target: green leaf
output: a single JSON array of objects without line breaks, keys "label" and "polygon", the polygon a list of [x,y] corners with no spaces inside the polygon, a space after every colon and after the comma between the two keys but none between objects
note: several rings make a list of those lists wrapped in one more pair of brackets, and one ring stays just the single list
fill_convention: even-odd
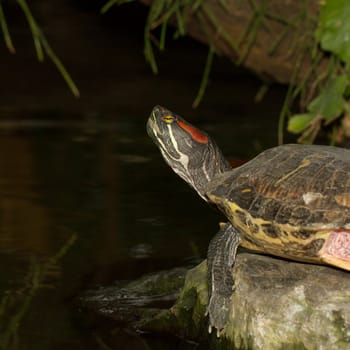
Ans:
[{"label": "green leaf", "polygon": [[333,52],[335,54],[342,60],[347,63],[350,63],[350,0],[326,0],[324,5],[321,9],[318,28],[316,32],[316,37],[320,44],[322,49]]},{"label": "green leaf", "polygon": [[319,116],[326,120],[326,122],[330,122],[340,115],[344,111],[345,101],[343,96],[348,83],[348,79],[345,75],[341,75],[332,79],[322,91],[320,95],[318,96],[309,104],[308,109],[311,114],[315,116]]},{"label": "green leaf", "polygon": [[292,133],[299,133],[306,129],[310,122],[314,119],[314,115],[310,113],[306,113],[304,114],[297,114],[293,116],[289,119],[288,126],[288,131]]}]

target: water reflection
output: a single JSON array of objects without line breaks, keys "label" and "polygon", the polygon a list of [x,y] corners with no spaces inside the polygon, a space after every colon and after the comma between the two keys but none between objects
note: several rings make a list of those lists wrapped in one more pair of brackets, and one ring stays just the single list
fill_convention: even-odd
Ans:
[{"label": "water reflection", "polygon": [[[47,252],[49,244],[46,235],[48,231],[49,221],[47,209],[38,204],[40,196],[35,187],[37,180],[35,172],[33,155],[31,151],[29,140],[23,138],[17,135],[3,135],[0,139],[0,159],[1,163],[0,172],[0,206],[1,210],[0,233],[0,250],[6,252],[20,250],[39,252]],[[23,228],[30,228],[28,235],[23,235]]]}]

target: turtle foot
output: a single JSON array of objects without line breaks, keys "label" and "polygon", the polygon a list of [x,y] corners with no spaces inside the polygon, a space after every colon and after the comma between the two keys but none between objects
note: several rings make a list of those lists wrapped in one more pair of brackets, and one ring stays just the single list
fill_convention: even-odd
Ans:
[{"label": "turtle foot", "polygon": [[234,283],[233,268],[235,260],[236,251],[240,241],[240,232],[229,223],[225,224],[226,225],[221,226],[219,231],[210,242],[208,250],[208,258],[207,262],[208,266],[208,286],[209,302],[207,308],[207,314],[209,314],[209,331],[216,327],[218,338],[225,327],[229,317],[231,309],[231,304],[232,294],[234,290]]},{"label": "turtle foot", "polygon": [[226,325],[228,319],[231,302],[231,298],[221,295],[215,294],[211,296],[206,312],[209,316],[209,326],[208,330],[210,334],[215,327],[217,333],[217,337],[220,337],[221,334]]}]

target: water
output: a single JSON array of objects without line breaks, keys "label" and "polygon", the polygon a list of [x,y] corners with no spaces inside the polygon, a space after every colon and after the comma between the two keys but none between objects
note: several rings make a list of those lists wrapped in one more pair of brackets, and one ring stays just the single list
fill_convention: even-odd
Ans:
[{"label": "water", "polygon": [[[139,37],[131,36],[126,26],[117,39],[112,35],[106,38],[106,26],[97,24],[89,38],[97,52],[90,56],[89,73],[83,71],[80,62],[74,61],[71,67],[82,87],[83,97],[79,102],[73,103],[59,77],[47,86],[47,99],[43,98],[44,82],[35,75],[57,74],[45,66],[32,68],[36,65],[33,53],[25,51],[15,60],[28,56],[26,60],[28,79],[16,90],[13,84],[0,97],[0,300],[8,292],[17,299],[12,309],[18,313],[30,287],[28,279],[35,268],[57,253],[72,236],[76,234],[76,240],[65,255],[51,266],[43,282],[45,287],[36,290],[15,332],[20,349],[97,349],[106,344],[112,348],[131,349],[157,349],[184,348],[197,348],[196,344],[116,329],[109,322],[83,326],[77,319],[74,298],[87,289],[100,285],[107,285],[116,280],[131,280],[152,271],[191,264],[205,258],[208,242],[217,230],[220,217],[168,168],[157,149],[146,134],[145,123],[153,104],[163,104],[208,131],[231,159],[247,159],[261,150],[276,144],[276,123],[284,92],[280,87],[273,88],[262,103],[254,104],[253,99],[261,83],[251,76],[233,71],[231,64],[223,59],[217,59],[205,100],[198,110],[192,111],[191,105],[198,87],[207,50],[186,40],[168,48],[168,54],[162,58],[161,77],[154,77],[146,66],[142,54],[142,30]],[[105,66],[94,71],[92,67],[101,46],[110,53],[104,56]],[[116,56],[122,66],[115,66],[111,76],[111,63]],[[8,66],[17,64],[5,56]],[[6,69],[1,69],[1,77],[6,77]],[[9,326],[6,322],[0,327],[0,331]],[[12,67],[11,75],[20,74]],[[114,43],[118,38],[119,46],[115,48]],[[83,75],[86,81],[79,80]]]},{"label": "water", "polygon": [[[49,348],[45,341],[58,344],[81,340],[79,333],[71,323],[70,297],[76,295],[88,285],[108,283],[113,279],[127,279],[134,278],[150,270],[182,263],[204,249],[205,241],[197,233],[204,226],[200,223],[195,230],[184,229],[189,217],[176,227],[176,217],[180,215],[180,208],[176,208],[176,203],[167,200],[174,184],[161,181],[168,171],[150,160],[154,149],[148,141],[142,123],[121,122],[107,125],[66,125],[62,127],[36,127],[2,132],[0,143],[2,168],[0,180],[1,205],[0,258],[2,269],[0,284],[1,291],[20,288],[27,273],[31,257],[36,256],[43,260],[55,254],[74,232],[77,236],[77,240],[65,257],[58,263],[47,282],[51,288],[39,291],[21,327],[21,341],[34,349]],[[43,329],[40,324],[44,320],[47,327]],[[182,247],[185,238],[189,242]],[[164,198],[159,200],[157,193]]]},{"label": "water", "polygon": [[[49,286],[38,290],[19,328],[19,338],[25,349],[83,348],[100,337],[75,322],[73,299],[84,290],[99,285],[107,285],[116,280],[132,279],[151,271],[189,264],[204,258],[209,240],[216,231],[220,217],[166,166],[156,148],[145,133],[145,118],[127,118],[117,115],[116,122],[65,122],[60,125],[52,119],[42,120],[29,119],[25,122],[3,123],[0,133],[0,192],[1,196],[0,257],[1,274],[0,291],[22,289],[33,256],[42,262],[54,255],[67,241],[72,234],[76,234],[77,240],[62,259],[56,264],[44,282]],[[226,129],[228,121],[212,123],[205,126],[219,133]],[[129,335],[121,331],[114,338],[133,343]]]}]

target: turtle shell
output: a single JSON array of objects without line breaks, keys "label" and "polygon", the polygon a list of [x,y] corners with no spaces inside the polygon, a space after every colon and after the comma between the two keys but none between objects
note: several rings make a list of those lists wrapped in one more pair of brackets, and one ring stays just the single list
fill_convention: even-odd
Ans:
[{"label": "turtle shell", "polygon": [[220,175],[210,182],[207,189],[207,197],[224,212],[232,224],[241,231],[241,245],[251,249],[292,259],[332,264],[350,270],[350,150],[335,147],[291,144],[268,149],[244,165]]}]

